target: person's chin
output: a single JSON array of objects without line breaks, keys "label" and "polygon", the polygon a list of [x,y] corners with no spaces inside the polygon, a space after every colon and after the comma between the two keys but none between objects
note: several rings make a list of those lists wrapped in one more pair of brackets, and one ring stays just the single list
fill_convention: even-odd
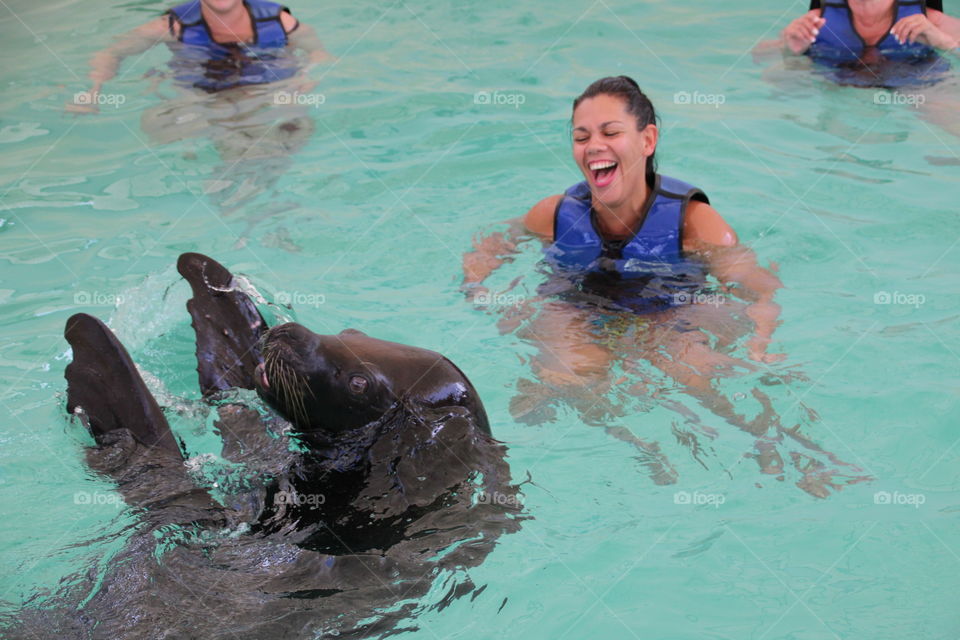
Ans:
[{"label": "person's chin", "polygon": [[608,208],[614,208],[621,204],[623,200],[622,194],[618,184],[611,184],[605,187],[598,187],[592,184],[592,194],[594,201]]}]

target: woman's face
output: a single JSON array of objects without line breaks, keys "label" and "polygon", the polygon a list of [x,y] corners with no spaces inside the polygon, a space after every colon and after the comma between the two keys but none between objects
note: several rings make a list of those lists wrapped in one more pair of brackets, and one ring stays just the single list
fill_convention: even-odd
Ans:
[{"label": "woman's face", "polygon": [[573,115],[573,154],[576,162],[589,184],[594,200],[611,207],[627,204],[640,205],[643,199],[647,158],[654,152],[657,139],[657,128],[652,123],[639,132],[637,119],[626,110],[626,101],[616,96],[602,94],[583,100],[576,108]]}]

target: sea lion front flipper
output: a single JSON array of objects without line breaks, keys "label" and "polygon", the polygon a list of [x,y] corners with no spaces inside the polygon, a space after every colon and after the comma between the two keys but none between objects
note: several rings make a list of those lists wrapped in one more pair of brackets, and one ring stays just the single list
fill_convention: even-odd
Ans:
[{"label": "sea lion front flipper", "polygon": [[64,336],[73,349],[73,361],[66,367],[65,376],[68,383],[67,411],[81,416],[99,445],[111,442],[116,431],[127,429],[135,440],[148,449],[157,448],[182,457],[180,449],[158,404],[144,383],[127,351],[106,325],[93,316],[79,312],[67,320]]},{"label": "sea lion front flipper", "polygon": [[186,303],[196,334],[196,350],[200,386],[204,397],[214,392],[234,388],[254,389],[254,376],[256,367],[261,361],[259,341],[268,326],[248,296],[235,285],[233,275],[215,260],[198,253],[185,253],[178,258],[177,270],[191,285],[194,296]]}]

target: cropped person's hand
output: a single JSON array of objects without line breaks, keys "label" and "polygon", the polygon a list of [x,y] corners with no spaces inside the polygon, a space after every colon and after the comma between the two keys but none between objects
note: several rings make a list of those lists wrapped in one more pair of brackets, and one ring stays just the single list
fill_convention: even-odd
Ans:
[{"label": "cropped person's hand", "polygon": [[820,28],[826,23],[825,19],[813,13],[808,13],[791,22],[783,31],[782,36],[785,44],[793,53],[798,55],[804,53],[815,40]]},{"label": "cropped person's hand", "polygon": [[949,50],[957,47],[960,43],[954,38],[936,26],[924,14],[917,14],[899,20],[891,29],[891,34],[902,44],[911,44],[918,42],[927,44],[938,49]]}]

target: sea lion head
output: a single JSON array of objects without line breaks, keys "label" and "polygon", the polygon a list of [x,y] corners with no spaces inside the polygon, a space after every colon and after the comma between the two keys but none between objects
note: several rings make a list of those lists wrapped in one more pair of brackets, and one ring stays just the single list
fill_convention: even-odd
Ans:
[{"label": "sea lion head", "polygon": [[436,407],[461,406],[469,410],[482,430],[489,434],[489,425],[481,402],[472,384],[456,366],[441,354],[424,349],[377,339],[351,328],[336,335],[317,334],[296,323],[287,323],[270,329],[261,340],[263,362],[256,368],[255,381],[257,390],[261,397],[303,433],[323,433],[334,435],[362,427],[378,420],[398,403]]}]

